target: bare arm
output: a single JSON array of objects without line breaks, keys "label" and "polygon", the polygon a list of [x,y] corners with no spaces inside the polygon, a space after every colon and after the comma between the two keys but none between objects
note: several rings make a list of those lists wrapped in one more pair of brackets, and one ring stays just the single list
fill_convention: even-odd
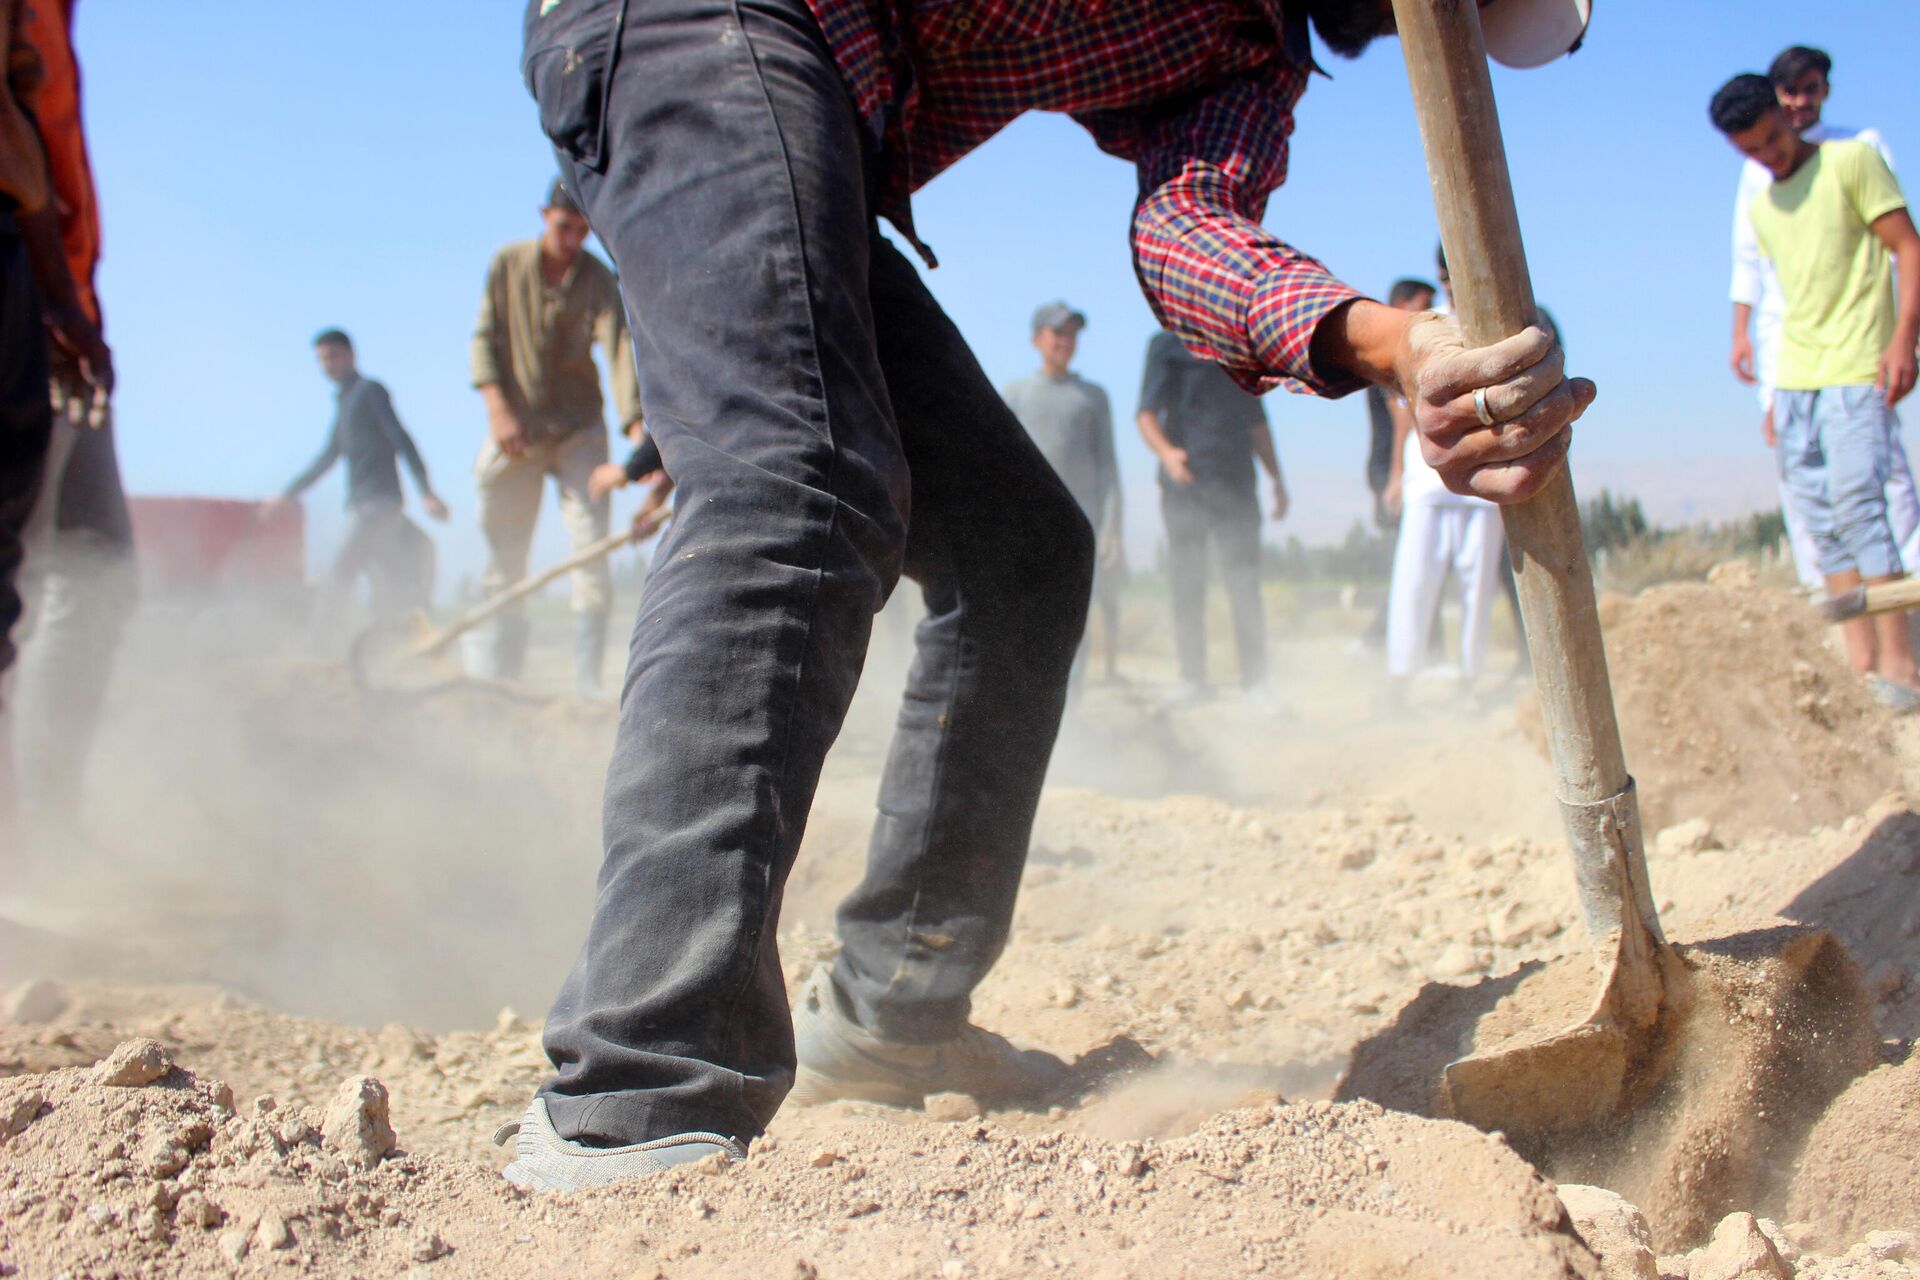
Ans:
[{"label": "bare arm", "polygon": [[1250,426],[1250,437],[1253,453],[1272,482],[1274,493],[1273,519],[1284,520],[1290,505],[1290,501],[1269,424],[1261,419]]},{"label": "bare arm", "polygon": [[1137,414],[1136,422],[1140,435],[1169,477],[1177,484],[1184,486],[1194,484],[1194,478],[1186,463],[1186,451],[1175,446],[1167,439],[1158,414],[1151,410],[1142,410]]},{"label": "bare arm", "polygon": [[1754,365],[1754,352],[1750,334],[1751,321],[1753,308],[1751,304],[1735,301],[1733,305],[1733,325],[1731,345],[1730,365],[1735,375],[1741,382],[1751,385],[1757,381]]},{"label": "bare arm", "polygon": [[1920,239],[1908,210],[1901,208],[1886,213],[1872,223],[1872,229],[1895,259],[1898,293],[1895,335],[1880,358],[1876,385],[1881,388],[1890,407],[1913,390],[1916,379],[1916,342],[1920,340]]},{"label": "bare arm", "polygon": [[1123,501],[1118,470],[1110,404],[1103,393],[1099,398],[1100,420],[1095,440],[1097,466],[1101,479],[1103,499],[1097,530],[1101,554],[1110,559],[1119,558],[1123,544]]}]

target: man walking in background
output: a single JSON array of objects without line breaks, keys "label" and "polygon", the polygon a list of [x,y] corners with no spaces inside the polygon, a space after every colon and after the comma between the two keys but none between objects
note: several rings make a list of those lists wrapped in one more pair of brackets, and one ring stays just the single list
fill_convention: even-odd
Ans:
[{"label": "man walking in background", "polygon": [[[1093,599],[1102,614],[1106,679],[1116,679],[1117,631],[1125,569],[1122,497],[1116,459],[1109,397],[1104,389],[1069,371],[1087,317],[1059,300],[1037,308],[1031,320],[1032,343],[1042,360],[1039,372],[1009,384],[1002,393],[1011,409],[1094,528],[1096,553]],[[1073,688],[1083,679],[1091,636],[1083,636],[1073,667]]]},{"label": "man walking in background", "polygon": [[1233,623],[1244,696],[1264,710],[1279,709],[1267,682],[1266,628],[1261,590],[1261,509],[1257,493],[1255,457],[1272,482],[1272,518],[1284,519],[1290,503],[1263,405],[1218,367],[1197,359],[1175,335],[1164,330],[1150,340],[1137,415],[1139,433],[1157,459],[1168,545],[1168,574],[1180,681],[1167,700],[1169,706],[1192,705],[1212,696],[1207,669],[1205,613],[1209,550],[1218,564]]},{"label": "man walking in background", "polygon": [[[1775,371],[1775,421],[1790,500],[1813,538],[1829,594],[1904,577],[1900,552],[1888,517],[1886,489],[1897,422],[1892,408],[1914,387],[1920,323],[1920,241],[1899,186],[1878,150],[1863,140],[1812,143],[1798,132],[1767,77],[1739,75],[1718,90],[1710,105],[1711,122],[1745,155],[1765,166],[1772,180],[1747,209],[1760,253],[1773,267],[1785,304]],[[1842,623],[1850,659],[1882,701],[1900,711],[1920,710],[1920,683],[1905,613],[1893,612]]]},{"label": "man walking in background", "polygon": [[104,339],[104,315],[94,283],[101,245],[99,210],[81,114],[80,73],[72,42],[73,0],[36,0],[22,7],[21,40],[39,69],[29,109],[51,199],[21,223],[34,250],[50,345],[53,427],[35,505],[24,532],[22,667],[18,680],[20,737],[34,745],[22,762],[22,787],[42,817],[65,824],[81,811],[79,794],[121,639],[137,597],[132,525],[118,465],[111,403],[114,370]]},{"label": "man walking in background", "polygon": [[[542,210],[544,229],[538,238],[501,248],[491,262],[472,345],[472,378],[488,409],[489,435],[476,464],[481,524],[490,552],[482,589],[491,596],[525,576],[545,478],[553,477],[572,546],[577,551],[608,534],[609,501],[589,495],[593,470],[609,460],[600,378],[591,350],[598,342],[608,362],[619,425],[623,430],[643,416],[623,306],[614,272],[584,248],[589,223],[557,179]],[[575,690],[584,697],[599,694],[612,591],[611,573],[604,559],[572,572]],[[495,619],[482,676],[513,681],[522,675],[530,630],[524,606],[516,605]]]},{"label": "man walking in background", "polygon": [[[1730,294],[1733,304],[1732,368],[1739,380],[1757,387],[1764,443],[1778,454],[1778,435],[1774,399],[1776,361],[1785,304],[1776,276],[1759,249],[1749,210],[1774,179],[1765,167],[1751,158],[1741,165],[1733,221],[1733,273]],[[1777,55],[1767,75],[1792,129],[1810,143],[1856,140],[1873,145],[1891,170],[1894,158],[1878,130],[1830,124],[1823,120],[1824,105],[1831,92],[1831,58],[1822,50],[1794,45]],[[1906,451],[1896,432],[1888,452],[1889,473],[1885,490],[1889,520],[1901,547],[1903,566],[1910,571],[1920,567],[1920,502]],[[1780,481],[1781,508],[1797,573],[1808,587],[1822,585],[1814,541],[1789,498],[1784,473]]]},{"label": "man walking in background", "polygon": [[342,330],[329,329],[316,336],[314,346],[323,374],[337,386],[336,414],[323,450],[271,506],[293,502],[339,461],[345,460],[349,530],[332,566],[316,620],[324,627],[335,623],[358,578],[364,573],[371,579],[373,614],[378,620],[429,606],[435,561],[431,540],[406,517],[396,461],[403,458],[429,515],[440,522],[448,519],[448,509],[432,489],[420,453],[396,415],[386,386],[359,373],[352,341]]}]

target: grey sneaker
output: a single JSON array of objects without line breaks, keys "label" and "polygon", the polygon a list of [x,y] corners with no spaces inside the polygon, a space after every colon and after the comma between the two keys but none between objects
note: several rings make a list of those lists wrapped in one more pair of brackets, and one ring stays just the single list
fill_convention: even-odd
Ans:
[{"label": "grey sneaker", "polygon": [[516,1158],[501,1172],[507,1181],[530,1191],[572,1191],[647,1176],[718,1154],[736,1162],[745,1160],[745,1148],[734,1139],[711,1133],[686,1133],[617,1148],[590,1147],[561,1137],[551,1123],[545,1098],[536,1095],[521,1120],[504,1126],[493,1135],[495,1144],[501,1146],[517,1135]]},{"label": "grey sneaker", "polygon": [[1920,691],[1911,686],[1888,680],[1877,675],[1868,676],[1867,683],[1871,693],[1880,703],[1898,715],[1908,715],[1920,710]]},{"label": "grey sneaker", "polygon": [[1043,1106],[1058,1094],[1070,1076],[1067,1065],[1049,1052],[1020,1049],[1002,1036],[971,1026],[952,1040],[926,1046],[886,1041],[859,1027],[845,1014],[827,968],[821,967],[808,983],[793,1014],[799,1069],[788,1101],[807,1106],[839,1099],[919,1109],[929,1094],[964,1093],[985,1106]]}]

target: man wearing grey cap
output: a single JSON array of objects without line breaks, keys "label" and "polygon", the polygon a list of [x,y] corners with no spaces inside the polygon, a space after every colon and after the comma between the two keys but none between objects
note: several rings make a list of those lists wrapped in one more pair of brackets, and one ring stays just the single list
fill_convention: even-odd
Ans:
[{"label": "man wearing grey cap", "polygon": [[[571,544],[578,551],[609,533],[609,500],[590,496],[590,476],[609,456],[599,372],[591,352],[597,341],[606,356],[622,430],[641,419],[642,412],[623,304],[614,272],[583,247],[590,229],[577,205],[557,178],[541,211],[544,227],[540,237],[503,247],[491,261],[471,347],[472,380],[486,404],[490,432],[475,465],[482,528],[490,551],[482,589],[491,596],[525,576],[545,480],[553,477]],[[604,559],[572,572],[575,691],[583,696],[598,695],[612,592],[610,571]],[[524,665],[530,624],[518,605],[496,618],[480,673],[494,679],[518,680]]]},{"label": "man wearing grey cap", "polygon": [[[1109,397],[1104,389],[1069,370],[1087,317],[1060,300],[1041,305],[1031,317],[1032,342],[1041,359],[1040,371],[1005,386],[1002,396],[1094,527],[1097,547],[1092,602],[1101,610],[1105,673],[1109,682],[1116,677],[1117,631],[1125,569],[1122,498],[1117,468]],[[1073,682],[1076,689],[1086,666],[1089,637],[1084,635],[1073,665]]]}]

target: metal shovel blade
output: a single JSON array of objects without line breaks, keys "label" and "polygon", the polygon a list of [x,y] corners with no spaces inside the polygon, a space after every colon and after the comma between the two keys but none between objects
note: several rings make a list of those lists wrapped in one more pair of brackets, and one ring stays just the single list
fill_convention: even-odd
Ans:
[{"label": "metal shovel blade", "polygon": [[1515,1042],[1450,1063],[1444,1071],[1445,1097],[1453,1117],[1482,1128],[1526,1137],[1586,1128],[1621,1113],[1631,1104],[1630,1092],[1663,1056],[1653,1050],[1668,994],[1669,973],[1678,963],[1660,933],[1648,885],[1635,790],[1631,781],[1618,795],[1594,805],[1563,803],[1581,901],[1601,972],[1599,996],[1586,1019],[1541,1038]]}]

